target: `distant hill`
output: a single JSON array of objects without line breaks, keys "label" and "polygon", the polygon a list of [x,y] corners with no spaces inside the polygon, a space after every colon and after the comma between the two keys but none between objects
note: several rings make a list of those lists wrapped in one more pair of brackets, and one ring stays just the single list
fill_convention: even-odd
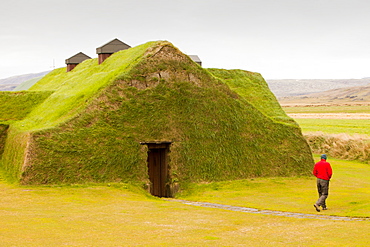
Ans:
[{"label": "distant hill", "polygon": [[18,91],[27,90],[40,80],[45,76],[38,76],[40,77],[36,77],[25,81],[20,84],[15,88],[14,87],[13,91]]},{"label": "distant hill", "polygon": [[370,84],[370,76],[362,79],[293,79],[271,80],[265,80],[268,84],[270,89],[278,98],[285,97],[305,95],[314,93],[318,93],[334,89],[353,87],[360,86],[364,86]]},{"label": "distant hill", "polygon": [[33,73],[20,75],[7,78],[3,79],[0,79],[0,91],[10,91],[14,90],[17,86],[26,81],[37,77],[41,77],[45,75],[51,71],[43,71],[45,72]]},{"label": "distant hill", "polygon": [[287,97],[281,97],[278,101],[282,104],[298,103],[303,104],[329,104],[334,103],[338,104],[343,103],[363,103],[370,104],[370,84],[368,84],[364,86],[349,87],[345,88],[340,88],[326,91],[318,93],[308,94],[299,96]]}]

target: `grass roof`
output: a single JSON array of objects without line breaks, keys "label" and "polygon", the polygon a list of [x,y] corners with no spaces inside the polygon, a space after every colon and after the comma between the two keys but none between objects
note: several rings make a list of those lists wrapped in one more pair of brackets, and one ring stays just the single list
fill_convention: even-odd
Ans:
[{"label": "grass roof", "polygon": [[115,53],[99,66],[97,59],[86,60],[68,73],[64,68],[54,70],[30,88],[28,92],[39,93],[46,91],[54,91],[51,95],[32,110],[27,116],[9,126],[7,141],[3,156],[3,167],[13,180],[25,183],[73,183],[91,181],[135,181],[148,182],[147,165],[147,148],[139,142],[160,141],[171,141],[169,183],[180,181],[214,181],[258,176],[307,175],[313,162],[309,148],[301,133],[300,129],[282,110],[260,74],[238,70],[232,71],[209,69],[202,68],[167,41],[156,41]]}]

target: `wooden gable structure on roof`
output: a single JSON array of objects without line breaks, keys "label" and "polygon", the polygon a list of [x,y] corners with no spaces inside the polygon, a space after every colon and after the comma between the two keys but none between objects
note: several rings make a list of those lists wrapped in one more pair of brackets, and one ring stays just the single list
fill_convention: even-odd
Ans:
[{"label": "wooden gable structure on roof", "polygon": [[80,52],[65,60],[65,62],[67,66],[67,72],[68,72],[74,69],[77,65],[85,60],[90,59],[92,58],[90,57],[85,54],[81,52]]},{"label": "wooden gable structure on roof", "polygon": [[127,49],[131,48],[132,47],[128,45],[121,41],[117,39],[115,39],[111,41],[100,47],[96,48],[96,53],[98,54],[98,58],[99,64],[100,64],[111,55],[116,52]]}]

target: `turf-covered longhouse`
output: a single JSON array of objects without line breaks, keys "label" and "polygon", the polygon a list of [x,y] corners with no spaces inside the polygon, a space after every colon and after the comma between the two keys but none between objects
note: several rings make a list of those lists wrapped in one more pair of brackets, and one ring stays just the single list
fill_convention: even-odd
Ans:
[{"label": "turf-covered longhouse", "polygon": [[[99,65],[97,59],[87,59],[69,72],[64,68],[54,70],[22,94],[38,96],[38,101],[24,103],[30,109],[29,113],[10,121],[5,118],[6,113],[0,112],[0,151],[2,168],[8,179],[25,184],[44,184],[133,181],[149,184],[153,195],[172,196],[174,185],[189,182],[229,180],[263,176],[288,176],[309,174],[313,162],[310,150],[297,124],[285,114],[260,74],[239,70],[204,69],[168,42],[158,40],[115,53]],[[9,97],[10,92],[0,97]]]}]

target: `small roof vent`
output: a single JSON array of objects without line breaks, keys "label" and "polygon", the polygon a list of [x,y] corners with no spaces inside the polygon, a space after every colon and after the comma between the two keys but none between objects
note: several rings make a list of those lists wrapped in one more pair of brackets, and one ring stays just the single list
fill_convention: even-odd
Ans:
[{"label": "small roof vent", "polygon": [[202,66],[202,62],[198,56],[196,55],[188,55],[192,60],[201,66]]},{"label": "small roof vent", "polygon": [[65,60],[65,62],[67,65],[67,72],[69,72],[70,71],[80,63],[84,61],[84,60],[91,59],[91,57],[90,57],[85,54],[81,52],[80,52]]},{"label": "small roof vent", "polygon": [[102,46],[97,48],[96,51],[97,54],[107,53],[111,53],[111,54],[121,50],[123,50],[131,48],[132,47],[128,45],[121,41],[117,39],[115,39],[111,41]]},{"label": "small roof vent", "polygon": [[115,39],[111,41],[100,47],[96,48],[96,52],[98,55],[99,64],[100,64],[112,54],[121,50],[125,50],[130,48],[132,47],[128,45],[121,41],[117,39]]}]

